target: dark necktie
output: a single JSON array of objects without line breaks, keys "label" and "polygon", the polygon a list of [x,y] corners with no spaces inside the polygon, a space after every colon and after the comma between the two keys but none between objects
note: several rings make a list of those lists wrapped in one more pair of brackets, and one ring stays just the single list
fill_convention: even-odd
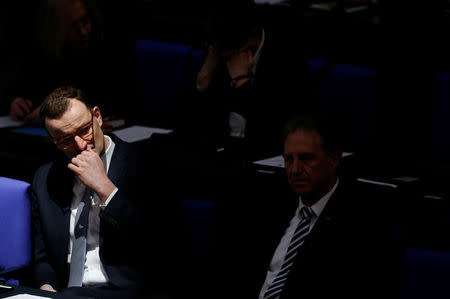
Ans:
[{"label": "dark necktie", "polygon": [[304,206],[300,211],[302,218],[296,229],[292,238],[285,257],[281,268],[277,276],[268,288],[264,295],[264,299],[268,299],[277,298],[281,293],[295,259],[295,257],[300,247],[303,243],[310,230],[311,219],[314,214],[311,208]]},{"label": "dark necktie", "polygon": [[85,261],[86,255],[86,244],[88,228],[89,218],[89,213],[92,202],[92,198],[93,192],[87,187],[83,197],[83,198],[78,207],[78,208],[75,220],[76,221],[74,231],[75,239],[73,243],[71,256],[70,267],[70,273],[68,287],[78,286],[82,286],[82,282],[83,278]]}]

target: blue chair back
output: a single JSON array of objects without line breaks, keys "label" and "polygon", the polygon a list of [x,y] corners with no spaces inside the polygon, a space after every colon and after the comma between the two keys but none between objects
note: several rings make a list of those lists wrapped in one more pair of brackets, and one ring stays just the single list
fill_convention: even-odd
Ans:
[{"label": "blue chair back", "polygon": [[450,161],[450,137],[448,131],[450,127],[450,73],[440,73],[436,75],[436,81],[433,107],[432,128],[433,148],[435,148],[437,153],[440,157]]},{"label": "blue chair back", "polygon": [[427,249],[413,248],[407,248],[406,253],[403,287],[403,299],[421,299],[425,298],[442,299],[450,297],[450,287],[449,283],[450,279],[450,251],[444,251]]},{"label": "blue chair back", "polygon": [[210,274],[212,270],[211,265],[212,252],[214,239],[213,240],[214,228],[214,211],[215,205],[213,202],[198,200],[182,200],[180,204],[181,220],[186,236],[186,242],[190,248],[188,248],[190,252],[189,263],[194,269],[189,269],[190,280],[195,276],[195,284],[201,285],[207,283]]},{"label": "blue chair back", "polygon": [[337,118],[336,120],[343,124],[347,130],[344,135],[349,137],[349,151],[369,150],[375,141],[376,111],[376,71],[363,67],[345,64],[337,64],[329,68],[331,69],[324,75],[318,91],[318,96],[320,105],[326,114]]},{"label": "blue chair back", "polygon": [[319,76],[321,71],[325,70],[325,69],[328,64],[328,62],[324,60],[318,59],[308,59],[307,62],[308,68],[312,78],[314,81],[320,79]]},{"label": "blue chair back", "polygon": [[150,116],[163,118],[165,116],[160,113],[170,113],[171,106],[177,98],[181,96],[192,83],[191,66],[190,68],[192,47],[184,45],[151,40],[136,40],[136,50],[138,85],[138,95],[140,104],[146,109]]},{"label": "blue chair back", "polygon": [[31,206],[28,191],[29,183],[14,179],[4,177],[0,177],[0,234],[1,238],[0,247],[0,273],[24,267],[30,264],[31,260]]},{"label": "blue chair back", "polygon": [[182,221],[192,243],[192,251],[196,257],[203,257],[207,255],[212,248],[213,228],[213,219],[214,203],[200,200],[182,200],[180,204],[181,207]]}]

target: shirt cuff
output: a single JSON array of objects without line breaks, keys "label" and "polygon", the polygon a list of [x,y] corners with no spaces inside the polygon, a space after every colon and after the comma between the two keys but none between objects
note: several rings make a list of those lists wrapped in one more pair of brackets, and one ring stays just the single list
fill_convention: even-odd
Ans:
[{"label": "shirt cuff", "polygon": [[200,86],[198,79],[197,77],[196,86],[197,90],[201,93],[205,92],[208,88],[208,85]]},{"label": "shirt cuff", "polygon": [[107,199],[104,204],[100,204],[100,206],[99,204],[100,208],[104,209],[108,204],[116,193],[117,193],[118,189],[117,186],[111,193]]}]

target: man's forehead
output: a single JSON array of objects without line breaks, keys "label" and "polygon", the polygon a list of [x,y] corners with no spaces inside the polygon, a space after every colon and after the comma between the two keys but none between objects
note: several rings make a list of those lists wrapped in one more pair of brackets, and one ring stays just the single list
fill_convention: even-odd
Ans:
[{"label": "man's forehead", "polygon": [[89,111],[85,104],[77,100],[71,100],[69,104],[68,108],[59,118],[55,119],[50,119],[46,118],[45,123],[48,129],[52,131],[63,133],[68,132],[77,128],[86,123],[86,122],[90,116]]}]

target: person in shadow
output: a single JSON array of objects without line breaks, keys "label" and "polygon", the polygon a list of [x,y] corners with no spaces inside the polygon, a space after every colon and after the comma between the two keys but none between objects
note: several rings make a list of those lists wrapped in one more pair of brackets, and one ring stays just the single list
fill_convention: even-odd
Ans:
[{"label": "person in shadow", "polygon": [[398,298],[401,285],[401,247],[392,236],[393,218],[396,200],[395,196],[391,191],[358,182],[354,179],[340,174],[340,166],[342,158],[338,124],[322,120],[318,117],[302,117],[292,119],[286,126],[283,152],[285,176],[269,175],[259,175],[240,184],[236,182],[228,200],[219,205],[215,268],[211,296],[218,298],[240,297],[245,298],[329,298],[342,296],[346,298]]},{"label": "person in shadow", "polygon": [[298,40],[301,35],[298,24],[288,13],[276,18],[265,11],[260,11],[253,1],[227,1],[212,8],[208,24],[208,42],[207,55],[196,77],[195,87],[187,104],[188,119],[184,118],[177,131],[190,130],[187,134],[192,138],[192,129],[199,135],[199,140],[214,150],[224,148],[226,153],[242,158],[268,155],[279,151],[277,145],[281,143],[277,134],[281,129],[284,123],[292,113],[307,110],[313,102],[309,74],[302,43]]},{"label": "person in shadow", "polygon": [[[41,103],[52,90],[60,86],[69,85],[82,89],[91,98],[102,107],[105,116],[112,116],[116,110],[116,104],[122,95],[121,86],[126,86],[126,79],[116,71],[121,68],[122,57],[126,55],[119,56],[115,49],[120,47],[108,47],[107,42],[104,37],[104,27],[103,16],[95,0],[40,0],[35,6],[37,24],[35,33],[36,39],[30,43],[25,66],[15,83],[11,84],[8,94],[11,99],[9,114],[13,120],[23,120],[29,124],[40,125],[39,112]],[[116,86],[115,90],[107,87],[109,86]]]}]

